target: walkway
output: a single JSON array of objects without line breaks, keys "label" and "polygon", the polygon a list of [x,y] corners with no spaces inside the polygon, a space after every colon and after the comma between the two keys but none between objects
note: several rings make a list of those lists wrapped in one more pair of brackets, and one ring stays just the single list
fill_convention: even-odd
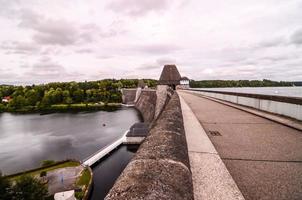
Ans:
[{"label": "walkway", "polygon": [[302,132],[271,121],[237,109],[191,94],[183,92],[179,92],[194,113],[206,132],[246,200],[247,199],[302,199]]},{"label": "walkway", "polygon": [[112,143],[101,149],[84,160],[83,165],[86,166],[90,166],[90,167],[113,150],[119,146],[124,142],[126,141],[126,136],[128,131],[126,131],[122,136]]}]

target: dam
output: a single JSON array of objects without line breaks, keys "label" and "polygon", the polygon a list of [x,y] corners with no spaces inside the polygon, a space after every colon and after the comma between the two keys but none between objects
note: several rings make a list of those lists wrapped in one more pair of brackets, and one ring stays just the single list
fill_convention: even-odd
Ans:
[{"label": "dam", "polygon": [[301,98],[279,97],[243,94],[235,94],[193,90],[179,83],[181,77],[175,65],[164,66],[157,90],[144,88],[128,89],[123,90],[123,99],[134,105],[141,113],[145,122],[149,124],[148,136],[143,140],[138,150],[107,195],[105,199],[206,199],[302,199],[302,155]]}]

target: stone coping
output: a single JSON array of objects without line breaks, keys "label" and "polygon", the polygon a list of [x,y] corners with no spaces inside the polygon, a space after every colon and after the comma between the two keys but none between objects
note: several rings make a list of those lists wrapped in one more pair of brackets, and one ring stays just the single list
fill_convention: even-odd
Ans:
[{"label": "stone coping", "polygon": [[154,123],[147,138],[144,140],[136,154],[119,177],[115,184],[106,197],[105,200],[120,199],[141,199],[156,200],[160,199],[183,200],[193,200],[193,193],[192,178],[191,174],[187,147],[179,98],[176,92],[170,100],[159,117]]}]

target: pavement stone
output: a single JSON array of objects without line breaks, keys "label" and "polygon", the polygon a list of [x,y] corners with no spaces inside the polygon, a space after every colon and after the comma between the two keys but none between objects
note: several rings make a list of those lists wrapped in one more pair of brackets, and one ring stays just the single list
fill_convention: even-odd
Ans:
[{"label": "pavement stone", "polygon": [[[202,125],[223,161],[245,198],[249,200],[268,199],[285,199],[302,199],[302,132],[300,131],[272,121],[232,107],[195,95],[182,92],[179,92],[190,107]],[[213,136],[209,131],[218,131],[222,136]]]}]

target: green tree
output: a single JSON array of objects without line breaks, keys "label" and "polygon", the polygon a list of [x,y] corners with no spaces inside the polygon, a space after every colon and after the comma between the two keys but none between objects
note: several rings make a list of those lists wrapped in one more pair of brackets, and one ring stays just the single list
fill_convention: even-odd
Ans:
[{"label": "green tree", "polygon": [[72,97],[73,101],[79,103],[79,102],[83,102],[84,100],[84,91],[80,89],[77,89],[77,90],[73,92]]},{"label": "green tree", "polygon": [[19,180],[17,180],[15,185],[13,187],[13,193],[14,199],[19,200],[45,200],[48,196],[48,191],[45,185],[41,183],[38,179],[31,177],[33,176],[28,176],[24,175],[26,176],[21,176]]},{"label": "green tree", "polygon": [[39,100],[40,97],[39,96],[38,92],[34,89],[28,89],[30,90],[26,90],[25,94],[25,98],[27,99],[28,104],[32,106],[36,105],[36,104]]},{"label": "green tree", "polygon": [[67,104],[71,104],[72,102],[72,100],[70,96],[70,92],[68,90],[64,90],[62,93],[63,103]]},{"label": "green tree", "polygon": [[9,107],[16,108],[14,109],[19,109],[27,105],[27,101],[25,97],[21,95],[18,95],[9,102]]},{"label": "green tree", "polygon": [[0,172],[0,200],[8,200],[12,199],[12,196],[11,185],[9,181],[9,180],[2,176],[1,170]]}]

